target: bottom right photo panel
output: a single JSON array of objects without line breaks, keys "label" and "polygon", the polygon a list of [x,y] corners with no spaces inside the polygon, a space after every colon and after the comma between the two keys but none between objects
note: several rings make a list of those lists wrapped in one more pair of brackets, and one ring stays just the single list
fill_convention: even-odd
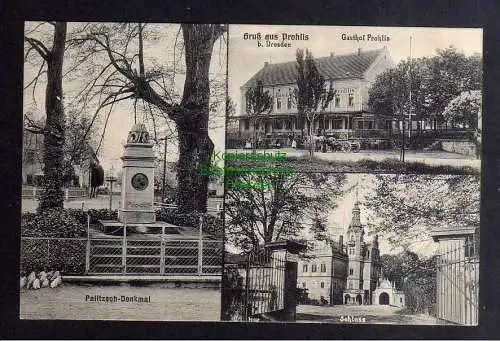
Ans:
[{"label": "bottom right photo panel", "polygon": [[480,175],[369,174],[357,173],[298,173],[282,175],[244,175],[238,180],[266,186],[241,186],[225,192],[225,260],[222,284],[222,319],[228,321],[251,322],[279,321],[288,322],[358,324],[445,325],[464,325],[473,326],[478,324],[480,203]]}]

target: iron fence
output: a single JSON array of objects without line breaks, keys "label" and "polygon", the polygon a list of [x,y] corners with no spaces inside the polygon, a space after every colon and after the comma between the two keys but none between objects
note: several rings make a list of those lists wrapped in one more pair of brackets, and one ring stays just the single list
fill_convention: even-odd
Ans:
[{"label": "iron fence", "polygon": [[27,271],[46,269],[53,269],[60,270],[66,274],[87,274],[158,275],[192,275],[201,276],[221,274],[222,260],[222,241],[203,238],[195,240],[173,239],[164,235],[151,235],[156,239],[130,238],[125,235],[121,237],[55,238],[21,237],[21,269]]},{"label": "iron fence", "polygon": [[[88,190],[84,188],[63,188],[65,200],[70,200],[75,199],[84,198],[88,196]],[[42,188],[37,187],[23,186],[21,194],[23,199],[29,199],[38,200],[42,192]]]},{"label": "iron fence", "polygon": [[444,247],[442,254],[439,255],[437,261],[437,317],[445,320],[464,325],[477,325],[478,321],[479,263],[479,241],[475,237],[471,236],[463,240],[451,241],[448,245]]}]

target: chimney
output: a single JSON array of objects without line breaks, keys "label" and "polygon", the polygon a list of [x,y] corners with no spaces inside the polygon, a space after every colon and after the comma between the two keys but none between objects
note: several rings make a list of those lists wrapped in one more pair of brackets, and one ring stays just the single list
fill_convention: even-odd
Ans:
[{"label": "chimney", "polygon": [[358,55],[360,55],[362,50],[361,48],[358,48]]},{"label": "chimney", "polygon": [[336,54],[334,52],[330,52],[330,57],[332,57]]},{"label": "chimney", "polygon": [[267,67],[269,64],[269,62],[265,61],[264,63],[264,67]]},{"label": "chimney", "polygon": [[343,248],[343,235],[340,235],[339,238],[339,248],[342,252]]}]

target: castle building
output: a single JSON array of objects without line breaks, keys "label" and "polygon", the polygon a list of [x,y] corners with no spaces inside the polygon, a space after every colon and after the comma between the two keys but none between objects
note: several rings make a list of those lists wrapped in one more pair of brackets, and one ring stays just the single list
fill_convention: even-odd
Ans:
[{"label": "castle building", "polygon": [[364,237],[365,232],[360,219],[360,212],[359,203],[355,202],[352,214],[352,220],[347,231],[347,242],[346,242],[348,258],[348,270],[346,282],[346,288],[343,293],[343,300],[344,304],[373,304],[373,294],[377,287],[380,270],[380,260],[378,240],[378,236],[376,234],[371,242],[365,242]]},{"label": "castle building", "polygon": [[[393,65],[386,48],[376,50],[364,51],[360,49],[353,53],[344,55],[333,55],[314,59],[328,86],[330,83],[335,91],[335,96],[326,109],[313,123],[313,132],[331,136],[342,134],[360,137],[372,135],[378,131],[385,131],[393,125],[390,119],[375,117],[370,111],[368,104],[369,95],[368,91],[375,81],[377,76]],[[297,65],[296,61],[282,63],[272,64],[267,63],[250,79],[241,88],[241,101],[240,111],[237,118],[239,122],[238,138],[243,139],[252,138],[254,126],[246,112],[246,100],[245,95],[248,89],[254,87],[260,82],[263,87],[263,91],[269,93],[273,100],[272,111],[254,122],[257,135],[260,139],[268,139],[281,140],[285,145],[289,142],[292,135],[298,136],[309,131],[309,121],[301,122],[298,118],[298,109],[292,95],[297,87]]]},{"label": "castle building", "polygon": [[342,294],[345,288],[345,284],[347,263],[347,255],[344,250],[343,243],[343,238],[341,235],[338,241],[315,241],[312,253],[315,258],[309,259],[299,260],[298,265],[297,287],[307,289],[309,299],[324,303],[328,302],[329,305],[338,304],[342,304]]},{"label": "castle building", "polygon": [[405,307],[405,296],[403,292],[396,289],[395,284],[387,279],[380,278],[379,284],[373,293],[373,305],[389,305],[397,307]]}]

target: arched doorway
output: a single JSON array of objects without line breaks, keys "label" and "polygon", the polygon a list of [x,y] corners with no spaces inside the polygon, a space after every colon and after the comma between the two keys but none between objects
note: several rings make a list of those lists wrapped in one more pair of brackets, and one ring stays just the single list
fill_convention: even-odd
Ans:
[{"label": "arched doorway", "polygon": [[389,305],[389,295],[386,293],[384,292],[380,294],[379,299],[379,304],[382,305]]},{"label": "arched doorway", "polygon": [[356,301],[358,305],[362,305],[362,297],[359,293],[356,297]]},{"label": "arched doorway", "polygon": [[348,304],[350,299],[350,295],[346,294],[348,295],[345,295],[344,300],[344,304]]}]

